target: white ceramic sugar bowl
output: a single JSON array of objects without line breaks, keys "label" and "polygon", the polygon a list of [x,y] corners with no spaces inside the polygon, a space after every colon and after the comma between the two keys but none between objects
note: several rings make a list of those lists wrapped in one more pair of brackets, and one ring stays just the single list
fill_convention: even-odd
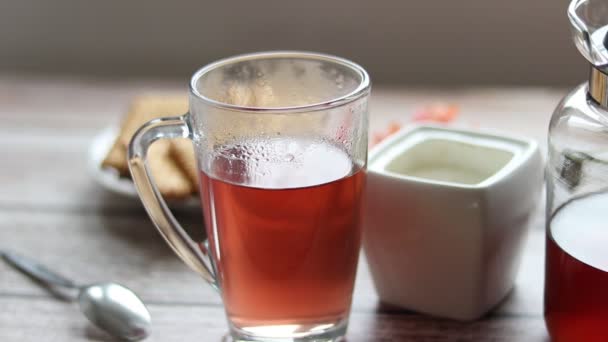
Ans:
[{"label": "white ceramic sugar bowl", "polygon": [[370,154],[364,223],[364,247],[376,289],[382,301],[389,304],[437,316],[461,320],[471,320],[480,317],[501,301],[511,289],[520,264],[523,244],[527,235],[528,224],[539,198],[543,182],[542,162],[537,143],[527,139],[435,126],[416,126],[399,132],[376,147]]}]

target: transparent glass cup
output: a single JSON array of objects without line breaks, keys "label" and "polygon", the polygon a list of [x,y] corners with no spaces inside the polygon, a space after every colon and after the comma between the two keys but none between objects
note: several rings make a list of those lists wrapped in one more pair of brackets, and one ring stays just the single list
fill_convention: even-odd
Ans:
[{"label": "transparent glass cup", "polygon": [[[219,291],[222,296],[232,338],[241,341],[330,341],[341,339],[346,330],[360,246],[360,221],[367,155],[368,100],[371,82],[364,69],[350,61],[327,55],[297,52],[267,52],[239,56],[218,61],[200,69],[191,79],[189,113],[179,117],[160,118],[147,123],[134,135],[129,148],[129,164],[132,176],[146,210],[159,231],[181,259]],[[208,240],[203,243],[195,243],[175,220],[151,178],[146,161],[147,149],[156,139],[189,137],[193,142],[199,172],[200,194]]]}]

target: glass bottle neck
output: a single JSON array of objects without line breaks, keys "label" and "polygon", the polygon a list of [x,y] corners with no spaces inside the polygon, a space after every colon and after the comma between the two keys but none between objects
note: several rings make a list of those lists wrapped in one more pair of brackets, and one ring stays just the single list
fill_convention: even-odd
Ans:
[{"label": "glass bottle neck", "polygon": [[595,67],[591,66],[589,81],[588,92],[591,98],[597,102],[600,106],[604,108],[608,108],[608,75],[604,73]]}]

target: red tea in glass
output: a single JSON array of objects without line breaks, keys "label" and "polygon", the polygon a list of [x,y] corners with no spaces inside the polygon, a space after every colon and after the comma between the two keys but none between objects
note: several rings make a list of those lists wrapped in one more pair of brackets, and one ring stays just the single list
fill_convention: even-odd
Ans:
[{"label": "red tea in glass", "polygon": [[[304,139],[275,139],[261,142],[244,142],[221,148],[207,170],[201,172],[201,191],[208,236],[215,236],[210,242],[212,257],[227,313],[242,327],[271,326],[287,326],[307,322],[312,326],[321,322],[340,322],[349,313],[360,243],[361,194],[364,183],[364,171],[353,163],[347,154],[335,145]],[[287,159],[272,159],[277,155]]]},{"label": "red tea in glass", "polygon": [[569,202],[556,211],[548,226],[547,238],[545,294],[545,320],[553,341],[583,341],[588,342],[608,340],[608,193],[585,196]]}]

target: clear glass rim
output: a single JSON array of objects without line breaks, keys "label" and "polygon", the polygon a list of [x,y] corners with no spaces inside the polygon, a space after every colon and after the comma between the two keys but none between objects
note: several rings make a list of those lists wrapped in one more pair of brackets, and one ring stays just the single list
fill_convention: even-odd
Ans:
[{"label": "clear glass rim", "polygon": [[[349,60],[339,57],[331,55],[319,53],[300,51],[269,51],[244,54],[226,58],[209,64],[196,71],[192,77],[189,86],[191,94],[199,100],[209,105],[217,108],[235,111],[265,113],[273,113],[282,114],[308,112],[331,109],[354,101],[368,94],[371,87],[371,83],[368,73],[359,65]],[[212,99],[199,92],[197,88],[197,84],[201,77],[211,71],[221,67],[243,61],[259,59],[274,59],[276,58],[293,58],[324,61],[341,65],[346,67],[353,71],[360,76],[360,82],[352,91],[344,95],[330,99],[326,101],[297,106],[275,107],[254,107],[234,105]]]}]

